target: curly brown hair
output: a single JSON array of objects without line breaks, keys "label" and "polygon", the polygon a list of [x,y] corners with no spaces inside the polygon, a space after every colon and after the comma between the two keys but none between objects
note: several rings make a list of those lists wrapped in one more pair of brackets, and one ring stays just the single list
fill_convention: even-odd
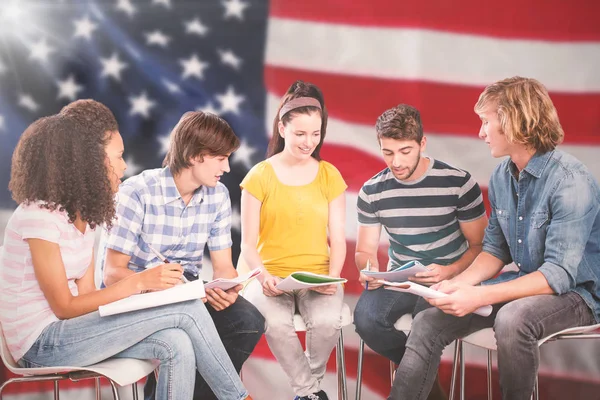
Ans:
[{"label": "curly brown hair", "polygon": [[114,194],[111,188],[105,147],[111,136],[112,129],[106,129],[98,124],[85,125],[66,115],[61,113],[53,116],[41,118],[30,125],[21,136],[12,157],[11,179],[9,183],[9,189],[15,202],[27,204],[40,201],[42,207],[52,211],[57,210],[67,212],[70,222],[74,222],[78,216],[89,224],[92,229],[101,224],[105,224],[110,227],[115,214]]},{"label": "curly brown hair", "polygon": [[420,113],[415,107],[405,104],[400,104],[387,110],[379,116],[376,122],[376,127],[377,139],[386,138],[391,138],[397,140],[413,140],[420,144],[423,137],[423,130]]}]

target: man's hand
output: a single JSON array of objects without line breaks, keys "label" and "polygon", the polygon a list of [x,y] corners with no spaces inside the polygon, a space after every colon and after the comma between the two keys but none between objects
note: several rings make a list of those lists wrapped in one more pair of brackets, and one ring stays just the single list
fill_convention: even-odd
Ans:
[{"label": "man's hand", "polygon": [[445,297],[436,299],[426,299],[429,304],[438,308],[448,314],[461,317],[470,313],[483,306],[488,305],[485,300],[485,287],[468,285],[468,284],[444,281],[433,286],[432,289],[440,291],[449,295]]},{"label": "man's hand", "polygon": [[209,304],[217,311],[223,310],[227,308],[231,305],[237,300],[239,291],[244,287],[241,284],[225,291],[219,288],[210,289],[206,289],[206,299]]},{"label": "man's hand", "polygon": [[325,295],[332,295],[336,293],[337,292],[338,284],[330,284],[332,285],[328,285],[313,287],[312,287],[308,289]]},{"label": "man's hand", "polygon": [[[378,288],[382,286],[383,284],[381,281],[373,277],[369,277],[360,272],[359,277],[359,281],[363,287],[365,287],[369,290],[373,290]],[[368,281],[368,286],[366,285],[367,283]]]},{"label": "man's hand", "polygon": [[454,269],[450,266],[444,266],[436,264],[431,264],[426,267],[429,270],[425,272],[419,272],[413,277],[409,278],[410,281],[424,285],[428,286],[446,280],[453,278],[455,275]]},{"label": "man's hand", "polygon": [[181,277],[183,273],[183,269],[180,264],[174,263],[165,263],[138,273],[138,278],[139,280],[137,286],[140,292],[147,291],[155,291],[167,289],[181,283]]}]

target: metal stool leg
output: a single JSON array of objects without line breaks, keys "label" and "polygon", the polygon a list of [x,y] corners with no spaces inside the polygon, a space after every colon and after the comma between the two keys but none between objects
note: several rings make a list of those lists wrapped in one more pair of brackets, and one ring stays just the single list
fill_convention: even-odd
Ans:
[{"label": "metal stool leg", "polygon": [[492,383],[492,350],[488,349],[487,352],[487,382],[488,400],[492,400],[492,394],[493,390]]},{"label": "metal stool leg", "polygon": [[363,362],[364,348],[364,342],[361,337],[359,342],[358,357],[357,375],[356,382],[356,393],[355,400],[361,400],[362,373]]},{"label": "metal stool leg", "polygon": [[101,394],[100,381],[100,377],[98,377],[94,379],[95,383],[94,382],[95,392],[95,399],[97,400],[101,400]]},{"label": "metal stool leg", "polygon": [[461,340],[461,350],[459,355],[460,365],[460,385],[459,389],[460,395],[460,400],[465,400],[465,371],[464,354],[464,350]]},{"label": "metal stool leg", "polygon": [[134,382],[132,385],[132,396],[133,400],[138,400],[138,389],[137,382]]},{"label": "metal stool leg", "polygon": [[533,395],[535,400],[539,400],[539,377],[537,374],[536,377],[534,385],[534,390]]},{"label": "metal stool leg", "polygon": [[59,383],[58,381],[54,381],[54,400],[59,400]]},{"label": "metal stool leg", "polygon": [[348,400],[347,389],[346,375],[345,362],[344,345],[343,338],[343,333],[344,332],[340,331],[338,342],[336,350],[337,355],[336,366],[338,378],[338,400]]},{"label": "metal stool leg", "polygon": [[459,357],[462,350],[462,342],[459,338],[455,342],[455,347],[453,363],[451,377],[449,397],[449,400],[454,400],[455,396],[455,390],[457,374],[459,366]]},{"label": "metal stool leg", "polygon": [[120,399],[116,385],[111,379],[108,379],[112,389],[113,395],[114,400],[120,400]]},{"label": "metal stool leg", "polygon": [[393,384],[395,376],[396,368],[396,364],[392,361],[390,361],[390,386],[393,386]]}]

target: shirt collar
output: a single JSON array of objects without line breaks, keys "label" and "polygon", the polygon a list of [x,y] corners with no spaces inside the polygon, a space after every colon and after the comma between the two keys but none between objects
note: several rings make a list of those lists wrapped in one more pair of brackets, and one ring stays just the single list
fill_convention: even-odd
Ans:
[{"label": "shirt collar", "polygon": [[[181,196],[177,188],[172,174],[169,167],[165,167],[162,172],[160,176],[160,183],[162,191],[164,203],[165,205],[181,199]],[[188,206],[194,206],[200,204],[205,195],[207,190],[205,186],[202,186],[196,190],[192,198],[188,204]]]},{"label": "shirt collar", "polygon": [[[539,151],[534,154],[525,167],[524,170],[534,177],[539,179],[543,172],[550,159],[554,155],[554,150],[543,153],[539,152]],[[515,173],[518,177],[518,170],[516,166],[512,160],[510,160],[507,166],[507,170],[512,173]]]}]

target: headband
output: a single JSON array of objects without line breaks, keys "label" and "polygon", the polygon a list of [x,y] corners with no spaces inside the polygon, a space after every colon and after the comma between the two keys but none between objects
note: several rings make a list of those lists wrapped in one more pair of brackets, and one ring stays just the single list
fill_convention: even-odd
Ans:
[{"label": "headband", "polygon": [[316,98],[310,97],[300,97],[291,100],[284,104],[280,110],[279,115],[279,120],[286,114],[292,110],[303,107],[309,106],[318,108],[320,111],[322,108],[320,102]]}]

